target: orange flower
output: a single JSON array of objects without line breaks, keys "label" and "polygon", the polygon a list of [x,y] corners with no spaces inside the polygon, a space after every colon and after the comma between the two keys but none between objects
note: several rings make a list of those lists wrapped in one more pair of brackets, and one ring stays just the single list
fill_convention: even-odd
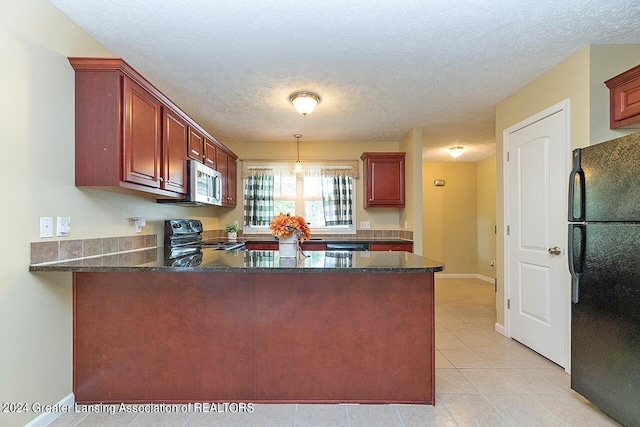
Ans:
[{"label": "orange flower", "polygon": [[300,237],[300,242],[310,239],[311,232],[309,227],[304,218],[300,216],[291,216],[289,213],[285,214],[281,213],[276,215],[270,223],[270,229],[273,235],[279,238],[283,236],[287,236],[292,233],[298,232]]}]

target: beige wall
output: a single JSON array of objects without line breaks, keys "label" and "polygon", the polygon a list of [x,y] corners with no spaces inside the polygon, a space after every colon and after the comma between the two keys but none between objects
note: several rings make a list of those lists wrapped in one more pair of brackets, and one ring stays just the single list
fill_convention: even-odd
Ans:
[{"label": "beige wall", "polygon": [[491,262],[496,260],[496,236],[495,232],[496,218],[496,157],[493,156],[477,163],[477,273],[488,278],[495,278],[496,268],[491,266]]},{"label": "beige wall", "polygon": [[[394,208],[385,208],[363,209],[363,194],[362,162],[360,158],[363,152],[372,151],[399,151],[399,142],[382,142],[378,143],[362,142],[344,142],[340,141],[324,142],[303,141],[304,135],[300,142],[300,157],[303,164],[305,159],[348,160],[358,160],[360,177],[356,183],[356,225],[359,230],[360,221],[371,221],[371,229],[390,230],[399,229],[400,209]],[[221,141],[238,156],[239,160],[264,159],[296,160],[296,141],[292,136],[291,141],[277,142],[257,142]],[[235,219],[242,225],[242,203],[243,185],[241,177],[242,162],[239,161],[237,191],[239,202],[235,209],[220,212],[219,220],[221,224],[232,223]]]},{"label": "beige wall", "polygon": [[[46,0],[4,0],[0,5],[0,47],[4,63],[0,70],[0,143],[3,151],[0,157],[0,178],[5,184],[0,220],[7,226],[3,231],[3,245],[0,251],[0,374],[0,402],[34,402],[53,405],[72,392],[72,307],[70,274],[34,274],[28,272],[30,242],[45,240],[39,238],[39,216],[71,216],[71,233],[67,239],[129,235],[135,234],[131,216],[146,216],[148,225],[142,230],[144,234],[156,233],[162,238],[163,218],[188,216],[203,219],[208,228],[217,228],[216,208],[182,208],[159,205],[147,199],[92,190],[79,189],[74,186],[74,73],[67,56],[112,56],[109,52]],[[23,425],[39,414],[0,414],[0,425]]]},{"label": "beige wall", "polygon": [[497,219],[498,231],[496,243],[497,251],[497,262],[496,271],[498,282],[496,299],[497,323],[504,325],[504,236],[505,224],[504,220],[503,137],[503,130],[524,120],[533,115],[566,99],[570,99],[571,147],[578,148],[626,134],[632,131],[609,131],[609,98],[604,81],[640,63],[640,45],[604,46],[587,46],[499,103],[496,108],[497,196]]},{"label": "beige wall", "polygon": [[[423,256],[444,262],[446,267],[443,274],[477,274],[477,163],[453,162],[423,162]],[[434,187],[434,179],[445,179],[445,187]]]},{"label": "beige wall", "polygon": [[609,90],[603,82],[621,73],[640,64],[640,44],[632,45],[594,45],[590,47],[590,129],[589,144],[594,144],[612,139],[638,131],[638,129],[624,129],[611,130],[609,120]]},{"label": "beige wall", "polygon": [[406,162],[406,177],[405,208],[401,210],[400,224],[400,228],[414,231],[414,239],[413,252],[419,255],[423,255],[423,242],[422,233],[423,222],[422,201],[423,196],[422,183],[422,128],[414,128],[401,139],[399,150],[406,153],[405,164]]}]

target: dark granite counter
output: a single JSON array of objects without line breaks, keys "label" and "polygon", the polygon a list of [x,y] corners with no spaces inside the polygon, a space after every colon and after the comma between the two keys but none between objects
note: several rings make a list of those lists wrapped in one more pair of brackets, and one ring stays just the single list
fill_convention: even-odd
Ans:
[{"label": "dark granite counter", "polygon": [[421,273],[442,271],[444,267],[443,263],[406,252],[371,252],[311,251],[305,252],[306,257],[298,259],[280,259],[278,251],[218,251],[206,248],[187,257],[171,260],[165,259],[163,247],[61,262],[30,265],[29,272],[61,272],[65,271],[78,272],[160,272],[164,271],[246,273],[271,272],[303,272],[316,273],[345,272],[388,272]]},{"label": "dark granite counter", "polygon": [[[314,237],[304,242],[319,243],[342,243],[346,242],[351,243],[387,243],[391,244],[402,243],[412,243],[414,241],[397,237],[358,237],[349,235],[341,236],[336,236],[334,235],[329,237]],[[269,235],[262,236],[250,235],[237,239],[249,243],[278,243],[277,239]]]}]

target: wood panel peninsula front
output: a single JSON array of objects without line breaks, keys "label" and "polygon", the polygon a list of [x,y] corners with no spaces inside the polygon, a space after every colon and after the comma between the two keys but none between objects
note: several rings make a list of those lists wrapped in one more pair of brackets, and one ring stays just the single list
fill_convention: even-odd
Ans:
[{"label": "wood panel peninsula front", "polygon": [[78,403],[209,402],[320,403],[398,403],[435,404],[434,272],[443,270],[443,264],[408,252],[308,252],[309,256],[290,265],[279,259],[278,251],[249,251],[231,252],[204,250],[193,266],[175,267],[163,260],[162,249],[158,247],[156,261],[134,266],[120,266],[112,260],[103,267],[93,258],[88,266],[59,264],[30,266],[30,271],[73,271],[74,319],[73,379],[75,399]]}]

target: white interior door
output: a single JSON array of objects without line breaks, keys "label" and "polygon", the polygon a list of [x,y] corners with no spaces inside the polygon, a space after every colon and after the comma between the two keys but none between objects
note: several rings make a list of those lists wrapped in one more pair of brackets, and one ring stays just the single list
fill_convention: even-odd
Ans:
[{"label": "white interior door", "polygon": [[506,260],[508,335],[563,367],[568,366],[568,339],[569,335],[568,314],[569,299],[566,246],[567,238],[567,204],[568,172],[568,110],[555,108],[547,111],[505,131],[505,148],[509,151],[505,176],[507,180],[507,213]]}]

